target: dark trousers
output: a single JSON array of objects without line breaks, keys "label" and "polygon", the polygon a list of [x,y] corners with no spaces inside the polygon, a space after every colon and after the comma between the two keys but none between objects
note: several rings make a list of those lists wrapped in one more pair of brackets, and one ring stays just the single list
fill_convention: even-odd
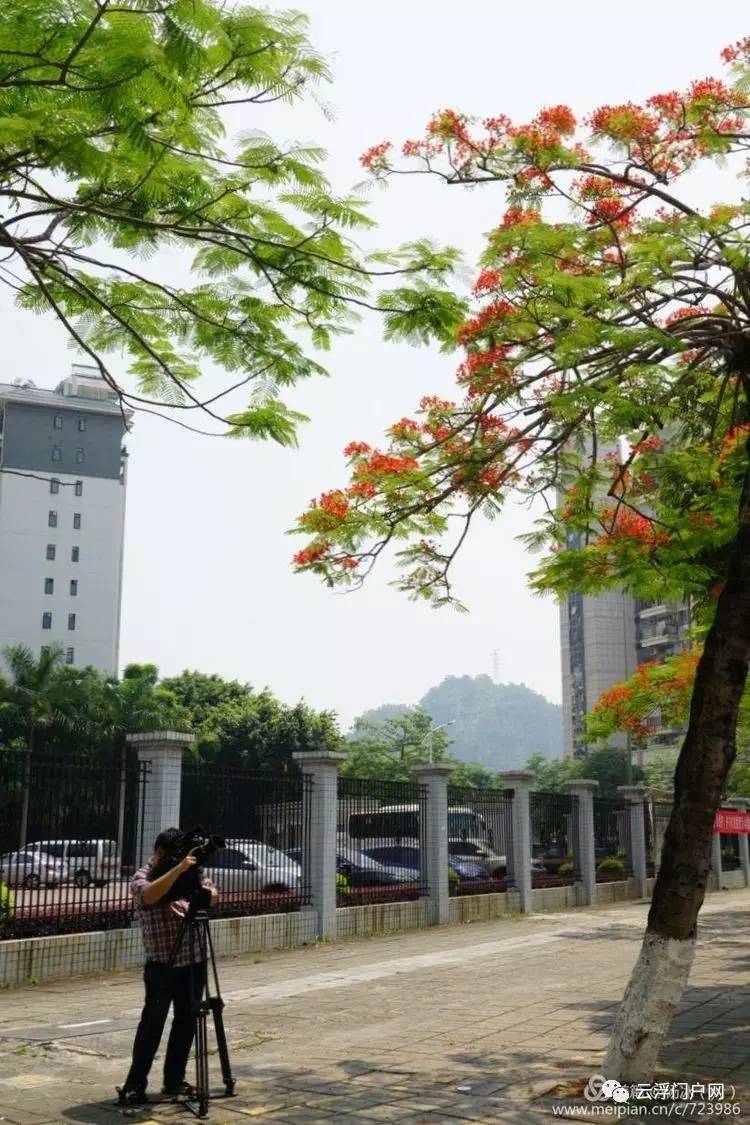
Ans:
[{"label": "dark trousers", "polygon": [[195,1032],[195,1016],[191,1008],[191,971],[193,978],[194,997],[197,1001],[201,997],[206,977],[206,963],[169,968],[166,964],[150,961],[144,967],[145,1001],[133,1047],[132,1064],[124,1087],[129,1090],[146,1087],[150,1070],[161,1040],[170,1005],[175,1009],[168,1042],[164,1067],[164,1087],[175,1088],[184,1080],[187,1063]]}]

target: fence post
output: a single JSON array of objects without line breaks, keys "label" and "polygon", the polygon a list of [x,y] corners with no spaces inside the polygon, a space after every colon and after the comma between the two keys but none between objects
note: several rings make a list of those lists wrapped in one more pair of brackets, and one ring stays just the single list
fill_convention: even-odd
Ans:
[{"label": "fence post", "polygon": [[626,785],[616,787],[624,800],[628,816],[629,828],[628,835],[630,855],[628,856],[632,873],[637,882],[638,897],[648,898],[647,859],[644,817],[644,805],[647,788],[643,785]]},{"label": "fence post", "polygon": [[160,832],[169,827],[180,825],[182,762],[184,750],[194,742],[194,735],[185,732],[163,731],[131,734],[127,736],[127,744],[136,748],[140,765],[148,764],[149,771],[144,784],[140,789],[136,837],[136,854],[139,864],[144,864],[153,852],[154,841]]},{"label": "fence post", "polygon": [[593,798],[600,784],[594,779],[575,779],[565,783],[574,802],[573,815],[573,855],[575,876],[578,892],[579,905],[591,905],[597,902],[595,838]]},{"label": "fence post", "polygon": [[512,791],[512,825],[510,854],[506,855],[507,863],[507,887],[516,891],[519,897],[519,911],[529,913],[532,909],[532,891],[531,860],[532,850],[529,796],[529,783],[534,775],[530,771],[520,771],[500,771],[500,777],[504,786]]},{"label": "fence post", "polygon": [[[750,885],[750,849],[748,841],[748,835],[741,832],[738,836],[739,855],[746,887]],[[745,798],[729,798],[722,802],[723,806],[733,808],[744,813],[747,812],[749,801]]]},{"label": "fence post", "polygon": [[338,812],[338,766],[345,758],[345,754],[329,751],[305,751],[292,754],[304,775],[311,778],[311,786],[304,789],[303,802],[309,803],[307,810],[303,810],[303,821],[309,825],[309,848],[303,848],[303,884],[309,889],[310,903],[305,909],[314,919],[314,933],[319,939],[332,940],[337,936],[336,892],[336,847]]},{"label": "fence post", "polygon": [[448,859],[448,809],[447,778],[454,769],[453,765],[432,763],[412,767],[412,773],[418,783],[425,787],[427,796],[424,820],[424,824],[420,823],[420,847],[421,881],[427,886],[426,905],[426,922],[433,925],[446,924],[449,920],[449,907],[450,893]]}]

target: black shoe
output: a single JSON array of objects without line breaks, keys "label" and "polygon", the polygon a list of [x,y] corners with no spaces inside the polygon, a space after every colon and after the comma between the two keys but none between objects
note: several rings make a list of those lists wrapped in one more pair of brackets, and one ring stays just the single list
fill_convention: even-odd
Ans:
[{"label": "black shoe", "polygon": [[161,1097],[176,1100],[181,1098],[188,1099],[195,1099],[195,1090],[193,1086],[185,1080],[173,1086],[164,1086],[161,1092]]},{"label": "black shoe", "polygon": [[118,1098],[117,1105],[121,1107],[132,1107],[142,1105],[147,1103],[148,1099],[145,1087],[137,1087],[132,1089],[116,1087]]}]

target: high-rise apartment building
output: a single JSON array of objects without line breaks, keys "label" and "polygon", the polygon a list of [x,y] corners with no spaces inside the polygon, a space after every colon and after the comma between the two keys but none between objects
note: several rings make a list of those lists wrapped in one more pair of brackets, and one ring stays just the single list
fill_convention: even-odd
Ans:
[{"label": "high-rise apartment building", "polygon": [[[638,601],[618,590],[597,597],[572,594],[561,604],[561,639],[563,698],[564,750],[567,755],[580,755],[586,752],[585,716],[593,707],[602,693],[614,684],[630,677],[639,665],[648,661],[662,660],[686,648],[689,614],[686,605],[674,603],[650,603]],[[648,720],[653,732],[652,744],[670,743],[678,732],[665,730],[657,712]],[[624,736],[610,741],[625,748],[626,742]]]},{"label": "high-rise apartment building", "polygon": [[74,364],[71,374],[52,391],[25,385],[0,384],[0,651],[12,643],[24,643],[37,654],[43,646],[62,645],[67,663],[82,667],[91,665],[110,675],[117,672],[121,600],[127,455],[123,445],[125,426],[119,401],[94,368]]}]

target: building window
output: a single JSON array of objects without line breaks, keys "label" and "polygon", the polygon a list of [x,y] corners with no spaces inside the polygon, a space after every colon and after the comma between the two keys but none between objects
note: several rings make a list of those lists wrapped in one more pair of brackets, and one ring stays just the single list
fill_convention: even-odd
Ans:
[{"label": "building window", "polygon": [[53,462],[59,462],[61,459],[61,447],[57,445],[53,445],[51,457]]},{"label": "building window", "polygon": [[78,592],[78,580],[73,578],[70,582],[70,596],[77,596]]},{"label": "building window", "polygon": [[80,550],[79,546],[72,546],[71,558],[72,562],[79,562]]},{"label": "building window", "polygon": [[76,614],[72,613],[68,615],[68,630],[73,631],[76,627]]},{"label": "building window", "polygon": [[50,595],[54,593],[54,578],[46,577],[44,585],[44,591],[46,595]]},{"label": "building window", "polygon": [[75,496],[79,497],[82,496],[83,490],[83,482],[80,480],[76,480],[74,490]]},{"label": "building window", "polygon": [[49,561],[54,561],[56,556],[56,548],[54,544],[47,544],[46,551],[46,559]]},{"label": "building window", "polygon": [[58,518],[57,511],[51,510],[48,513],[48,527],[57,527]]},{"label": "building window", "polygon": [[61,414],[54,414],[54,430],[61,430],[63,425],[63,418]]},{"label": "building window", "polygon": [[74,513],[73,520],[73,528],[77,530],[81,528],[81,513]]},{"label": "building window", "polygon": [[66,655],[65,660],[66,664],[71,665],[74,663],[74,648],[70,647],[66,649]]},{"label": "building window", "polygon": [[51,629],[52,625],[52,612],[44,612],[42,618],[42,627],[45,631]]},{"label": "building window", "polygon": [[54,478],[50,480],[50,494],[58,494],[60,487],[60,481]]},{"label": "building window", "polygon": [[76,451],[76,463],[79,464],[83,463],[84,459],[84,452],[83,448],[78,447]]},{"label": "building window", "polygon": [[78,417],[78,431],[83,433],[86,429],[86,421],[85,417]]}]

